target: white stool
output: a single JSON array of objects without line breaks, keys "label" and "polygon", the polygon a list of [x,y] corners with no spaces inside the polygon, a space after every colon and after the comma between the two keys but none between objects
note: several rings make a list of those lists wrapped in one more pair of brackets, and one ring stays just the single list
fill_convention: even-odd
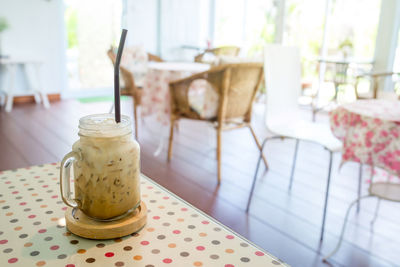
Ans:
[{"label": "white stool", "polygon": [[[23,67],[29,84],[31,88],[28,92],[22,95],[33,95],[36,103],[43,103],[45,108],[49,108],[50,106],[47,96],[44,92],[44,89],[41,83],[40,70],[42,62],[38,61],[26,60],[0,59],[0,66],[4,66],[6,70],[6,87],[1,89],[5,94],[5,107],[6,112],[10,112],[12,109],[14,96],[16,95],[15,89],[16,75],[17,66],[21,66]],[[1,97],[0,101],[0,105],[3,105],[4,103],[3,99]]]}]

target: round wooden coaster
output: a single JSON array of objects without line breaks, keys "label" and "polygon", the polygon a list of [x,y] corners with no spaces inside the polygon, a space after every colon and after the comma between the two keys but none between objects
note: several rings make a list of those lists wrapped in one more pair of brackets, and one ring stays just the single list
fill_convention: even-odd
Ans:
[{"label": "round wooden coaster", "polygon": [[147,208],[143,201],[142,201],[137,209],[133,212],[125,217],[118,220],[106,222],[98,221],[92,219],[87,216],[82,212],[78,209],[73,216],[72,212],[74,210],[70,207],[68,207],[65,214],[66,222],[66,226],[68,230],[76,235],[86,238],[93,239],[111,239],[125,236],[133,233],[138,231],[143,228],[146,223],[147,219]]}]

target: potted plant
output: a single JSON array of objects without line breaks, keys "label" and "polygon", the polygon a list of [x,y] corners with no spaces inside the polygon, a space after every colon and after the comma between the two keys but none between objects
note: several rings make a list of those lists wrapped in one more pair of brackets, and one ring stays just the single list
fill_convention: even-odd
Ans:
[{"label": "potted plant", "polygon": [[6,19],[7,18],[1,17],[0,18],[0,58],[5,57],[2,55],[1,44],[1,38],[2,32],[3,32],[9,28],[9,25]]}]

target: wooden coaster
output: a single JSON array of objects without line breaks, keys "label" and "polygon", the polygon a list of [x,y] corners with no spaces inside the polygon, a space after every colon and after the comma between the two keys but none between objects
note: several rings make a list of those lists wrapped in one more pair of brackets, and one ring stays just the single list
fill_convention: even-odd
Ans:
[{"label": "wooden coaster", "polygon": [[68,207],[65,214],[66,221],[66,225],[69,231],[77,235],[85,238],[94,239],[111,239],[125,236],[133,233],[138,231],[143,228],[146,223],[147,219],[147,208],[143,201],[142,201],[137,209],[133,212],[125,217],[118,220],[106,222],[98,221],[92,219],[87,216],[82,212],[80,210],[76,210],[74,217],[72,213],[73,209],[74,208]]}]

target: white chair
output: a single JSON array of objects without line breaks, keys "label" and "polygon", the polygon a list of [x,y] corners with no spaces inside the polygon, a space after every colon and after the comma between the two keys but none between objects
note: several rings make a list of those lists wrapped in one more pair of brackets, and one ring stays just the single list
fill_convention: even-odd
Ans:
[{"label": "white chair", "polygon": [[[266,125],[269,131],[274,135],[266,138],[262,145],[261,153],[268,140],[279,138],[290,138],[296,140],[295,150],[291,172],[289,187],[289,191],[292,185],[299,143],[300,140],[312,142],[322,145],[325,149],[329,151],[329,168],[324,207],[320,239],[323,239],[331,174],[332,162],[332,153],[340,151],[342,146],[340,141],[334,137],[330,129],[329,125],[325,124],[314,123],[300,118],[301,111],[298,105],[298,101],[301,89],[301,65],[299,52],[296,47],[287,47],[279,45],[266,45],[264,53],[264,66],[266,89]],[[246,211],[250,210],[249,209],[254,189],[260,163],[259,157],[250,193]]]}]

